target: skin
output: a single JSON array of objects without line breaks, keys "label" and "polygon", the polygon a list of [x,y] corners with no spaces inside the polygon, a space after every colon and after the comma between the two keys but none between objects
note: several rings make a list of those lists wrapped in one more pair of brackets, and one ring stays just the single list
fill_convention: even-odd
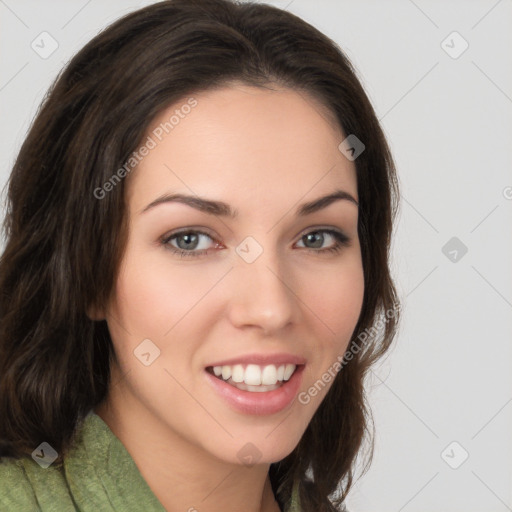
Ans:
[{"label": "skin", "polygon": [[[214,361],[252,353],[290,352],[308,359],[300,391],[307,391],[346,350],[361,310],[364,290],[363,271],[357,228],[358,206],[347,200],[337,200],[324,209],[300,219],[294,212],[299,205],[342,188],[358,201],[355,165],[337,149],[344,136],[327,111],[310,96],[275,86],[270,91],[234,83],[224,87],[194,95],[198,103],[144,158],[127,178],[126,196],[130,219],[129,238],[114,291],[106,310],[89,312],[94,319],[106,318],[120,366],[112,365],[112,383],[106,398],[95,410],[125,446],[152,490],[167,511],[194,511],[243,510],[249,512],[279,512],[268,478],[270,463],[282,460],[295,448],[333,380],[305,406],[296,400],[277,414],[258,416],[236,412],[208,385],[204,368]],[[189,194],[224,201],[239,211],[237,219],[210,215],[178,202],[164,203],[141,213],[146,206],[166,192]],[[343,231],[351,241],[337,253],[319,252],[336,244],[334,237],[323,231],[323,242],[303,236],[322,227]],[[146,367],[132,353],[143,339],[149,339],[160,349],[160,356]],[[249,235],[261,245],[263,253],[249,265],[234,250]],[[161,238],[181,228],[194,228],[209,233],[199,237],[197,245],[178,237],[163,245]],[[236,454],[249,441],[261,451],[261,459],[251,467],[243,465]],[[147,135],[185,103],[187,98],[170,106],[153,121]],[[205,249],[209,252],[194,258],[173,254],[169,246],[195,252]]]}]

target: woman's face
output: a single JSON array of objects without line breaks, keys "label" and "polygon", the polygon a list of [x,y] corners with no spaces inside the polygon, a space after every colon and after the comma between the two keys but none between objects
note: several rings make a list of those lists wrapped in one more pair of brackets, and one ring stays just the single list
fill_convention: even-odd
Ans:
[{"label": "woman's face", "polygon": [[[332,383],[333,367],[347,347],[361,311],[364,287],[361,255],[357,229],[359,206],[348,198],[326,201],[299,213],[304,205],[342,190],[358,201],[355,165],[337,147],[345,137],[330,120],[321,106],[308,96],[288,89],[264,90],[247,86],[226,87],[188,97],[161,113],[143,139],[147,153],[128,177],[126,194],[130,222],[128,243],[106,316],[119,363],[118,408],[145,419],[149,433],[154,426],[171,437],[185,441],[221,460],[238,464],[279,461],[294,449]],[[212,366],[225,366],[224,377],[248,380],[255,387],[261,374],[267,383],[287,377],[294,367],[286,364],[298,364],[291,378],[274,391],[240,390],[215,375]],[[189,197],[191,202],[164,200],[178,194]],[[203,200],[223,204],[200,208]],[[236,216],[225,214],[228,207]],[[341,242],[333,233],[341,233]]]}]

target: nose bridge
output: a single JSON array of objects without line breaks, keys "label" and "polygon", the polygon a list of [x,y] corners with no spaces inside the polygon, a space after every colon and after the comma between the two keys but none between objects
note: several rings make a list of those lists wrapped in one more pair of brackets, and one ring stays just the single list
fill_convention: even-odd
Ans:
[{"label": "nose bridge", "polygon": [[239,326],[246,324],[260,326],[267,332],[281,328],[292,320],[294,305],[293,283],[289,283],[290,275],[284,262],[280,256],[278,248],[271,242],[272,236],[259,236],[257,241],[256,237],[250,236],[243,240],[236,248],[237,255],[234,272],[234,277],[236,284],[235,302],[232,306],[233,322]]}]

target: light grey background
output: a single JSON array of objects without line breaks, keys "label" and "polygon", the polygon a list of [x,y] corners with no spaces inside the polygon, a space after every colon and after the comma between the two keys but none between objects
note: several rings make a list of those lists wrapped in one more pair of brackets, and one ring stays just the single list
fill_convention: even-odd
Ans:
[{"label": "light grey background", "polygon": [[[403,306],[402,324],[393,350],[373,373],[368,384],[377,433],[374,463],[368,473],[359,480],[349,498],[351,512],[500,512],[512,509],[512,253],[511,231],[512,203],[512,30],[512,2],[508,0],[449,1],[392,0],[328,1],[288,0],[267,2],[299,15],[336,41],[353,62],[382,123],[397,163],[402,193],[401,213],[393,246],[393,268]],[[69,58],[106,25],[126,13],[151,2],[80,0],[52,1],[0,0],[0,150],[1,187],[6,182],[12,163],[46,89]],[[43,47],[40,34],[45,30],[59,43],[56,51],[44,60],[30,47],[33,41]],[[441,250],[454,236],[468,248],[465,254],[455,247]],[[470,456],[455,470],[447,464],[458,466],[465,452]],[[470,46],[456,58],[464,43],[455,30]]]}]

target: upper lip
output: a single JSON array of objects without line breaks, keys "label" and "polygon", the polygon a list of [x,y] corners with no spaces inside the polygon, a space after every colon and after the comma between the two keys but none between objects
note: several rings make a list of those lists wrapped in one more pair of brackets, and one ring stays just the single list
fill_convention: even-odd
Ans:
[{"label": "upper lip", "polygon": [[264,354],[252,353],[218,361],[207,365],[207,367],[222,366],[231,366],[237,364],[249,364],[264,365],[277,364],[275,365],[289,364],[302,365],[306,363],[306,359],[302,357],[287,353]]}]

